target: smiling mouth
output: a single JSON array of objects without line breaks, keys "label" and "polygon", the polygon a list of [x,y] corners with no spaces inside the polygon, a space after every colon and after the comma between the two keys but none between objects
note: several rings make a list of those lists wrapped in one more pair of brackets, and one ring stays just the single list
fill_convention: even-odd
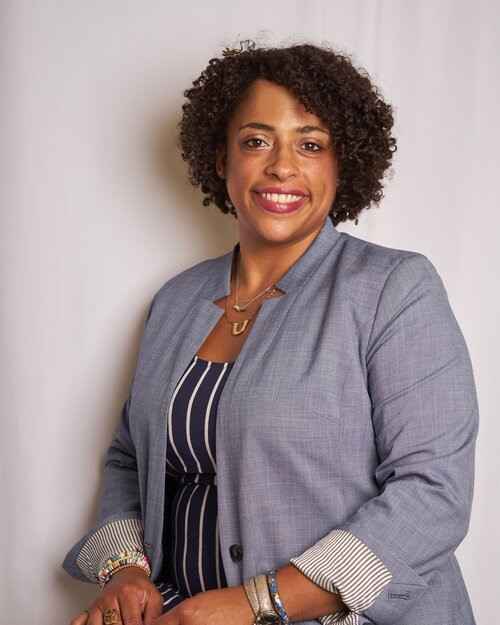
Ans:
[{"label": "smiling mouth", "polygon": [[255,191],[254,193],[259,206],[268,212],[280,214],[294,212],[303,206],[308,199],[307,195],[282,194],[272,193],[263,193]]}]

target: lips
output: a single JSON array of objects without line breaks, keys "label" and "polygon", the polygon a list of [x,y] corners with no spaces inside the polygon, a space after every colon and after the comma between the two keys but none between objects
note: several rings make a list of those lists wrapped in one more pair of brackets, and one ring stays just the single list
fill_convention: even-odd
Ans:
[{"label": "lips", "polygon": [[309,194],[302,190],[297,188],[277,187],[258,187],[253,190],[258,193],[287,195],[306,196]]},{"label": "lips", "polygon": [[297,211],[304,205],[308,198],[302,191],[294,190],[290,190],[286,193],[273,191],[267,189],[260,191],[254,191],[257,204],[266,211],[276,214],[286,214]]}]

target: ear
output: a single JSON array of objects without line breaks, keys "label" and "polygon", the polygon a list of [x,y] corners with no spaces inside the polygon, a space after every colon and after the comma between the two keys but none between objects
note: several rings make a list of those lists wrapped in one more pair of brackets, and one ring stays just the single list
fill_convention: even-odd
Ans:
[{"label": "ear", "polygon": [[219,177],[223,179],[225,178],[226,158],[226,151],[225,146],[219,145],[216,149],[216,170]]}]

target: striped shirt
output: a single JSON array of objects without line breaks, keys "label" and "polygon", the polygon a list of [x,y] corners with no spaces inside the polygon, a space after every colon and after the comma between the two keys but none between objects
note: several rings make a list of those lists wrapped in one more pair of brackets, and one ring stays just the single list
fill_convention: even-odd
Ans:
[{"label": "striped shirt", "polygon": [[156,585],[163,596],[164,612],[169,610],[186,598],[201,592],[227,586],[220,549],[217,521],[217,499],[215,434],[217,405],[222,389],[232,367],[233,362],[218,362],[203,360],[196,353],[176,385],[169,408],[167,426],[168,434],[166,479],[168,492],[173,494],[166,503],[164,538],[164,569]]}]

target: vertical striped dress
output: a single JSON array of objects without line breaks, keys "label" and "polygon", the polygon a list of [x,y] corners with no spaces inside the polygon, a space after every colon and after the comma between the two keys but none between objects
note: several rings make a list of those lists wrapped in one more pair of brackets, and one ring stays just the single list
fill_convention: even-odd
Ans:
[{"label": "vertical striped dress", "polygon": [[234,363],[203,360],[195,354],[176,385],[169,408],[167,425],[168,437],[166,465],[166,485],[169,495],[166,502],[163,547],[164,551],[164,568],[155,585],[163,596],[163,614],[186,598],[201,592],[227,586],[221,555],[217,522],[217,495],[215,434],[217,407],[221,391]]}]

